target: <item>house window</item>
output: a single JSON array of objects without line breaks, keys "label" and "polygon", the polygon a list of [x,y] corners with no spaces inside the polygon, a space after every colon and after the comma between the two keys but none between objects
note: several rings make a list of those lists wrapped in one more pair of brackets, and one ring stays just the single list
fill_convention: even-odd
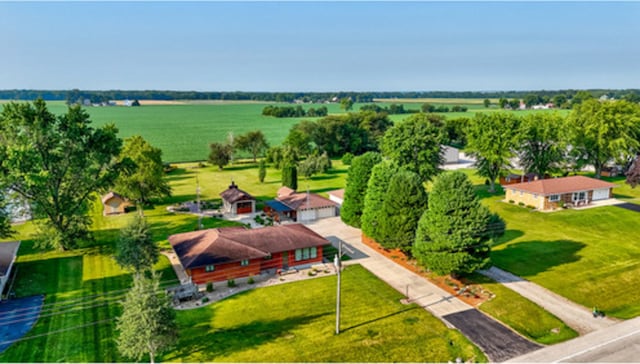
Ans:
[{"label": "house window", "polygon": [[575,201],[580,201],[585,200],[586,196],[586,194],[583,190],[583,192],[577,192],[573,193],[572,200]]},{"label": "house window", "polygon": [[270,260],[272,259],[272,255],[270,254],[266,256],[262,259],[266,260]]},{"label": "house window", "polygon": [[295,260],[297,261],[304,260],[313,259],[317,257],[317,248],[315,247],[309,247],[311,248],[296,249],[295,252]]},{"label": "house window", "polygon": [[243,266],[248,266],[249,264],[249,260],[247,259],[243,259],[245,260],[241,260],[240,265]]},{"label": "house window", "polygon": [[549,197],[549,201],[552,202],[556,202],[560,200],[560,195],[556,194],[557,195],[550,195]]},{"label": "house window", "polygon": [[208,265],[205,267],[205,271],[208,272],[213,272],[215,270],[215,266],[213,265]]}]

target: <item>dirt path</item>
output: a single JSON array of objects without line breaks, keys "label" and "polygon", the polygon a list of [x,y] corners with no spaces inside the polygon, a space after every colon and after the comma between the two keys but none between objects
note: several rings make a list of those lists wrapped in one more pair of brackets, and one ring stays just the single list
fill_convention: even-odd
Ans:
[{"label": "dirt path", "polygon": [[610,318],[594,318],[591,310],[583,306],[577,304],[538,285],[496,267],[491,267],[490,269],[482,271],[480,273],[501,283],[508,288],[537,304],[563,321],[581,335],[609,327],[619,322]]}]

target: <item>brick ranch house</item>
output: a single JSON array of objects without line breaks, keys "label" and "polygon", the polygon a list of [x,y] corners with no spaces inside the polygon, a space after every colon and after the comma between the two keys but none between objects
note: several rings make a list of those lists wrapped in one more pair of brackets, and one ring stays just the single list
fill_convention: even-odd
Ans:
[{"label": "brick ranch house", "polygon": [[264,272],[274,272],[279,269],[286,269],[294,267],[303,267],[322,262],[323,256],[323,247],[331,243],[302,224],[288,224],[284,225],[252,229],[247,229],[243,227],[230,227],[209,229],[172,235],[168,239],[181,264],[194,283],[199,284],[222,281],[258,275]]},{"label": "brick ranch house", "polygon": [[248,193],[238,188],[238,187],[232,180],[232,182],[228,189],[220,193],[223,203],[225,213],[237,214],[252,213],[255,211],[255,198]]},{"label": "brick ranch house", "polygon": [[581,176],[571,176],[569,177],[546,179],[522,183],[512,184],[504,187],[506,191],[506,200],[518,204],[523,204],[527,206],[532,206],[537,209],[543,211],[553,210],[562,207],[563,204],[571,207],[576,206],[585,206],[589,204],[593,201],[598,201],[613,198],[612,189],[617,186],[611,183],[592,178]]},{"label": "brick ranch house", "polygon": [[299,193],[287,187],[281,187],[277,193],[277,198],[266,202],[264,208],[265,212],[271,216],[277,214],[281,216],[289,218],[295,221],[310,221],[318,219],[337,216],[337,208],[338,204],[336,202],[313,193]]}]

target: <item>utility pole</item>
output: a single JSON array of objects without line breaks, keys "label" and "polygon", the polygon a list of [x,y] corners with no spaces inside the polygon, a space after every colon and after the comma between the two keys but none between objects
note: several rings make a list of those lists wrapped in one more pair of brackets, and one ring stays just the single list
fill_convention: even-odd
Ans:
[{"label": "utility pole", "polygon": [[342,249],[342,240],[339,240],[338,247],[338,254],[334,258],[334,264],[337,270],[337,289],[336,312],[336,326],[335,331],[336,335],[340,333],[340,304],[341,282],[341,269],[342,263],[341,265]]}]

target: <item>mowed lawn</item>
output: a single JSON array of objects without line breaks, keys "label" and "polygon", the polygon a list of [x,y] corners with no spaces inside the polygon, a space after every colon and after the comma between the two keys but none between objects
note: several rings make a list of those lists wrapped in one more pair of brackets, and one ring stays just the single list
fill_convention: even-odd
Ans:
[{"label": "mowed lawn", "polygon": [[[105,362],[126,361],[118,355],[115,345],[115,318],[121,314],[121,302],[131,283],[131,274],[120,269],[113,257],[120,228],[126,225],[132,215],[103,218],[97,207],[93,212],[95,241],[72,251],[43,250],[34,247],[34,242],[29,238],[34,230],[31,222],[19,226],[17,238],[22,240],[16,267],[17,275],[14,288],[18,297],[45,294],[45,300],[43,310],[36,324],[23,341],[15,343],[0,355],[0,362]],[[176,215],[167,213],[163,206],[146,212],[153,231],[154,240],[166,248],[166,239],[169,234],[193,230],[197,225],[197,218],[191,215]],[[161,256],[155,268],[160,271],[163,287],[178,284],[173,270],[165,257]],[[203,222],[206,227],[224,226],[235,223],[206,218]]]},{"label": "mowed lawn", "polygon": [[358,265],[347,267],[342,276],[341,333],[335,336],[335,314],[336,276],[331,276],[248,291],[199,309],[178,312],[181,335],[174,351],[163,356],[161,361],[186,362],[434,362],[449,362],[458,358],[478,362],[486,361],[484,355],[456,330],[449,329],[440,321],[415,304],[405,305],[399,302],[403,296]]},{"label": "mowed lawn", "polygon": [[[640,245],[638,239],[639,213],[612,206],[581,210],[565,210],[548,213],[536,212],[501,201],[502,195],[484,199],[492,210],[500,214],[507,221],[507,233],[493,246],[492,259],[495,265],[541,285],[571,300],[590,308],[596,306],[610,316],[626,319],[640,315],[640,294],[635,288],[640,282]],[[615,197],[638,203],[640,195],[640,189],[631,189],[622,178],[608,179],[621,186],[614,190]]]}]

